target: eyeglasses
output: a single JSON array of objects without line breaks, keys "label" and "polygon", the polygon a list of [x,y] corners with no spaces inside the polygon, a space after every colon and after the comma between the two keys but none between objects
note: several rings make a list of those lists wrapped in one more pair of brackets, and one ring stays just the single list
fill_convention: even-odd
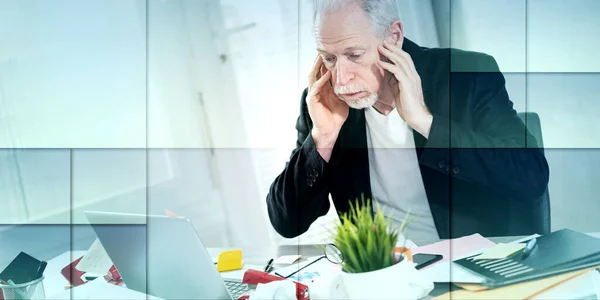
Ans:
[{"label": "eyeglasses", "polygon": [[323,258],[327,258],[330,262],[336,264],[340,264],[344,261],[342,253],[339,249],[338,247],[333,244],[327,244],[324,250],[324,255],[320,257],[303,267],[292,273],[287,276],[283,276],[279,274],[276,271],[274,274],[280,277],[285,278],[289,278],[298,273],[304,269],[317,262],[323,259]]}]

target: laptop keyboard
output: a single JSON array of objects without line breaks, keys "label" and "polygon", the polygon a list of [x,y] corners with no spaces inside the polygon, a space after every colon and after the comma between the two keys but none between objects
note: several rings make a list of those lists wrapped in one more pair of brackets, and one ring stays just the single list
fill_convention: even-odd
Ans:
[{"label": "laptop keyboard", "polygon": [[247,284],[241,283],[243,282],[233,281],[229,281],[225,280],[225,284],[233,299],[238,299],[239,297],[250,289]]}]

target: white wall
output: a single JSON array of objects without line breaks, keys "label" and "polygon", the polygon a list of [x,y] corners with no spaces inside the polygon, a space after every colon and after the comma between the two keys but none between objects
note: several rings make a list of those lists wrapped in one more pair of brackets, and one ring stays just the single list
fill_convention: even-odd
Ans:
[{"label": "white wall", "polygon": [[[23,191],[16,197],[10,197],[5,201],[16,207],[9,211],[12,217],[2,220],[4,224],[16,223],[63,224],[84,222],[83,209],[93,207],[110,210],[110,205],[98,205],[112,198],[138,191],[137,199],[125,201],[119,206],[141,214],[146,211],[145,193],[146,183],[146,115],[146,27],[145,1],[138,0],[118,1],[61,1],[3,1],[0,5],[0,36],[7,46],[0,49],[0,105],[3,118],[0,123],[0,132],[6,133],[0,141],[0,147],[23,147],[13,157],[14,173],[1,181],[12,182],[13,189]],[[169,179],[169,172],[162,172],[150,180],[151,185]],[[154,161],[152,167],[163,170],[169,163],[166,157],[161,161]],[[169,84],[155,85],[173,87]],[[72,152],[68,148],[78,148]]]},{"label": "white wall", "polygon": [[195,59],[194,63],[204,100],[206,122],[211,140],[211,146],[214,162],[212,170],[223,200],[224,210],[229,232],[232,236],[232,242],[239,246],[259,244],[266,245],[272,243],[272,231],[266,215],[264,198],[260,196],[260,188],[257,182],[256,169],[251,150],[254,146],[252,137],[248,135],[251,131],[243,120],[247,116],[242,97],[245,93],[238,88],[238,82],[243,82],[247,79],[236,77],[230,48],[236,43],[231,40],[231,27],[229,27],[221,10],[220,2],[209,0],[200,1],[194,0],[185,0],[183,10]]},{"label": "white wall", "polygon": [[[245,152],[250,155],[253,166],[253,173],[258,191],[258,207],[263,213],[261,217],[269,227],[270,235],[280,243],[284,242],[272,228],[266,213],[266,197],[271,183],[282,170],[295,145],[297,133],[295,129],[295,123],[299,112],[301,91],[305,85],[302,81],[306,77],[301,64],[303,40],[298,36],[298,1],[282,1],[274,0],[244,1],[222,0],[221,5],[225,26],[230,32],[227,39],[230,51],[229,61],[232,65],[232,74],[237,84],[237,93],[242,113],[240,129],[245,131],[248,143]],[[304,16],[300,15],[300,22],[304,22]],[[287,241],[294,244],[297,240]]]},{"label": "white wall", "polygon": [[[231,87],[224,84],[225,68],[216,64],[218,53],[227,53],[227,46],[213,39],[211,28],[223,34],[223,25],[208,8],[215,10],[214,1],[153,0],[148,2],[138,0],[81,2],[63,0],[50,3],[46,1],[3,1],[0,5],[0,38],[12,43],[0,50],[0,127],[1,147],[32,147],[16,151],[0,151],[0,196],[3,208],[0,212],[1,224],[87,224],[83,210],[94,210],[162,214],[168,209],[190,218],[206,244],[214,246],[245,245],[256,242],[267,244],[270,239],[262,199],[258,198],[253,166],[243,132],[233,121],[240,119],[235,97],[235,82],[229,81]],[[14,237],[19,227],[2,227],[6,236]],[[17,246],[35,237],[35,233],[13,242]],[[239,142],[240,152],[218,147],[230,147]],[[31,149],[37,147],[62,148],[77,147],[73,149]],[[209,30],[206,15],[215,19]],[[205,95],[204,106],[200,102],[200,93]],[[221,89],[234,94],[221,93]]]},{"label": "white wall", "polygon": [[595,51],[600,45],[600,22],[597,17],[600,13],[600,2],[593,0],[484,0],[432,0],[441,24],[446,24],[445,28],[441,25],[438,31],[441,37],[448,34],[451,47],[488,53],[496,58],[507,81],[507,89],[518,111],[529,111],[538,113],[541,119],[546,154],[550,167],[550,181],[549,188],[552,211],[552,230],[568,227],[584,231],[600,231],[600,221],[594,215],[600,208],[595,187],[600,171],[600,150],[600,135],[597,130],[600,124],[597,120],[600,109],[597,99],[600,80],[600,60]]},{"label": "white wall", "polygon": [[190,40],[190,33],[187,27],[186,20],[183,16],[184,8],[181,1],[160,1],[150,0],[145,10],[147,14],[147,65],[148,77],[147,88],[148,148],[202,148],[210,146],[210,139],[206,127],[205,112],[200,102],[200,83],[196,74],[194,59],[194,54]]},{"label": "white wall", "polygon": [[0,35],[3,41],[0,53],[0,107],[8,117],[0,123],[0,132],[11,132],[5,135],[0,134],[0,147],[45,148],[95,147],[102,148],[117,148],[144,147],[146,143],[146,68],[145,31],[137,10],[144,0],[78,1],[74,0],[38,1],[2,1],[0,12]]}]

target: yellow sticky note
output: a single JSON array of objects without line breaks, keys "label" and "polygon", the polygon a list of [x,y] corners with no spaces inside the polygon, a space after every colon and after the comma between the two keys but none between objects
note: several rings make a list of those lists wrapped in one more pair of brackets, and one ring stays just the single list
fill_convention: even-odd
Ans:
[{"label": "yellow sticky note", "polygon": [[225,251],[219,254],[217,264],[217,269],[219,272],[235,270],[241,269],[243,265],[242,254],[241,250],[231,250],[229,251]]},{"label": "yellow sticky note", "polygon": [[526,246],[522,243],[500,243],[495,246],[489,249],[480,255],[474,258],[474,260],[491,259],[500,259],[505,258],[521,250]]}]

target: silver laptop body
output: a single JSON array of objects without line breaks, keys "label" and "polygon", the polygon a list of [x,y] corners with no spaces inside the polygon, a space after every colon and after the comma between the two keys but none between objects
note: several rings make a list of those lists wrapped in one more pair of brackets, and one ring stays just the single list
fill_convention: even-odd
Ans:
[{"label": "silver laptop body", "polygon": [[86,216],[104,248],[122,277],[127,287],[140,292],[165,299],[234,299],[227,289],[238,289],[231,293],[235,295],[245,292],[244,287],[239,282],[236,287],[229,281],[226,285],[216,268],[210,256],[189,220],[182,217],[149,216],[134,214],[114,213],[86,211]]}]

